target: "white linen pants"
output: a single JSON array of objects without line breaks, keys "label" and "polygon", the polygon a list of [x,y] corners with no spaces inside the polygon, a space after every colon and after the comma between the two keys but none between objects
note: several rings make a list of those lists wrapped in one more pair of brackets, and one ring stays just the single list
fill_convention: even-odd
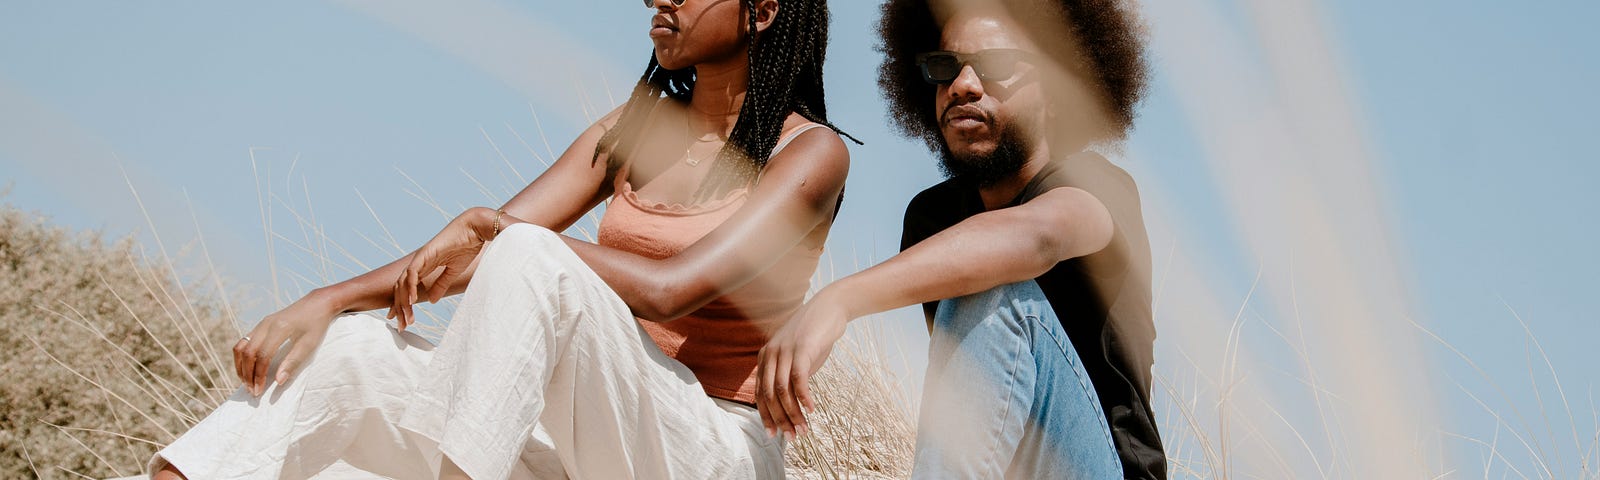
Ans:
[{"label": "white linen pants", "polygon": [[411,333],[400,333],[370,313],[346,316],[334,321],[322,345],[295,379],[254,398],[241,389],[195,427],[159,453],[149,462],[152,473],[169,461],[190,478],[436,478],[444,454],[474,479],[533,478],[666,479],[783,478],[782,442],[766,436],[754,407],[708,397],[688,367],[664,355],[636,322],[627,306],[551,231],[521,223],[505,230],[488,248],[438,348]]}]

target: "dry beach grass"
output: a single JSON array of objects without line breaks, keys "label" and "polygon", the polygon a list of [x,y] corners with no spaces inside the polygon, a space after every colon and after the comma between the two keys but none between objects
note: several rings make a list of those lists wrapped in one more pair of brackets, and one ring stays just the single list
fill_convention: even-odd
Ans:
[{"label": "dry beach grass", "polygon": [[108,245],[96,232],[73,232],[49,224],[46,218],[0,205],[0,304],[0,361],[6,379],[0,387],[0,478],[106,476],[136,474],[154,447],[171,440],[217,404],[234,381],[221,358],[236,333],[226,312],[230,309],[219,293],[187,281],[164,261],[152,262],[128,239]]}]

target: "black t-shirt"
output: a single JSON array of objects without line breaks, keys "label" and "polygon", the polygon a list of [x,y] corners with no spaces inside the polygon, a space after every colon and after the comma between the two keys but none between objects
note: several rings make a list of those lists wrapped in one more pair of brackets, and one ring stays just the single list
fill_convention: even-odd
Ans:
[{"label": "black t-shirt", "polygon": [[[1150,250],[1136,185],[1131,176],[1096,153],[1083,152],[1052,161],[1040,171],[1008,206],[1020,205],[1056,187],[1076,187],[1093,195],[1107,207],[1114,224],[1113,238],[1105,249],[1086,256],[1062,261],[1035,279],[1061,322],[1097,392],[1127,479],[1166,479],[1166,460],[1149,402],[1154,335],[1150,274]],[[958,176],[918,193],[907,208],[901,246],[903,250],[970,217],[986,211],[976,185]],[[931,316],[938,302],[923,305]]]}]

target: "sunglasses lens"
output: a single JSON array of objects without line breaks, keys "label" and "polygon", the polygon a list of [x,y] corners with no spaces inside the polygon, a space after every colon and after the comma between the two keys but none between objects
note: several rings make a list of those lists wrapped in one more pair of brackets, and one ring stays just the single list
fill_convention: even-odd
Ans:
[{"label": "sunglasses lens", "polygon": [[[642,0],[647,8],[655,8],[656,0]],[[675,7],[681,7],[688,0],[671,0]]]},{"label": "sunglasses lens", "polygon": [[924,57],[921,65],[924,79],[930,83],[940,84],[951,82],[959,75],[963,65],[954,55],[946,54],[932,54]]},{"label": "sunglasses lens", "polygon": [[987,52],[972,61],[981,79],[989,81],[1001,81],[1009,79],[1015,74],[1015,67],[1019,60],[1018,56],[1007,52]]}]

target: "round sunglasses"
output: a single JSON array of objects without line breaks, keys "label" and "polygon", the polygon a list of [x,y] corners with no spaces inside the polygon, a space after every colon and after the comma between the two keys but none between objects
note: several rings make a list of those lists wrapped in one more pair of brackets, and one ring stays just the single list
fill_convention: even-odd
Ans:
[{"label": "round sunglasses", "polygon": [[[676,7],[682,7],[687,0],[671,0],[671,3]],[[654,0],[644,0],[645,6],[649,8],[654,8],[656,1]]]},{"label": "round sunglasses", "polygon": [[1012,49],[987,49],[972,53],[962,53],[946,51],[935,51],[918,54],[915,59],[924,80],[930,84],[936,85],[949,84],[957,78],[965,66],[971,66],[982,81],[1002,81],[1012,78],[1016,73],[1017,62],[1032,61],[1038,56],[1028,51]]}]

